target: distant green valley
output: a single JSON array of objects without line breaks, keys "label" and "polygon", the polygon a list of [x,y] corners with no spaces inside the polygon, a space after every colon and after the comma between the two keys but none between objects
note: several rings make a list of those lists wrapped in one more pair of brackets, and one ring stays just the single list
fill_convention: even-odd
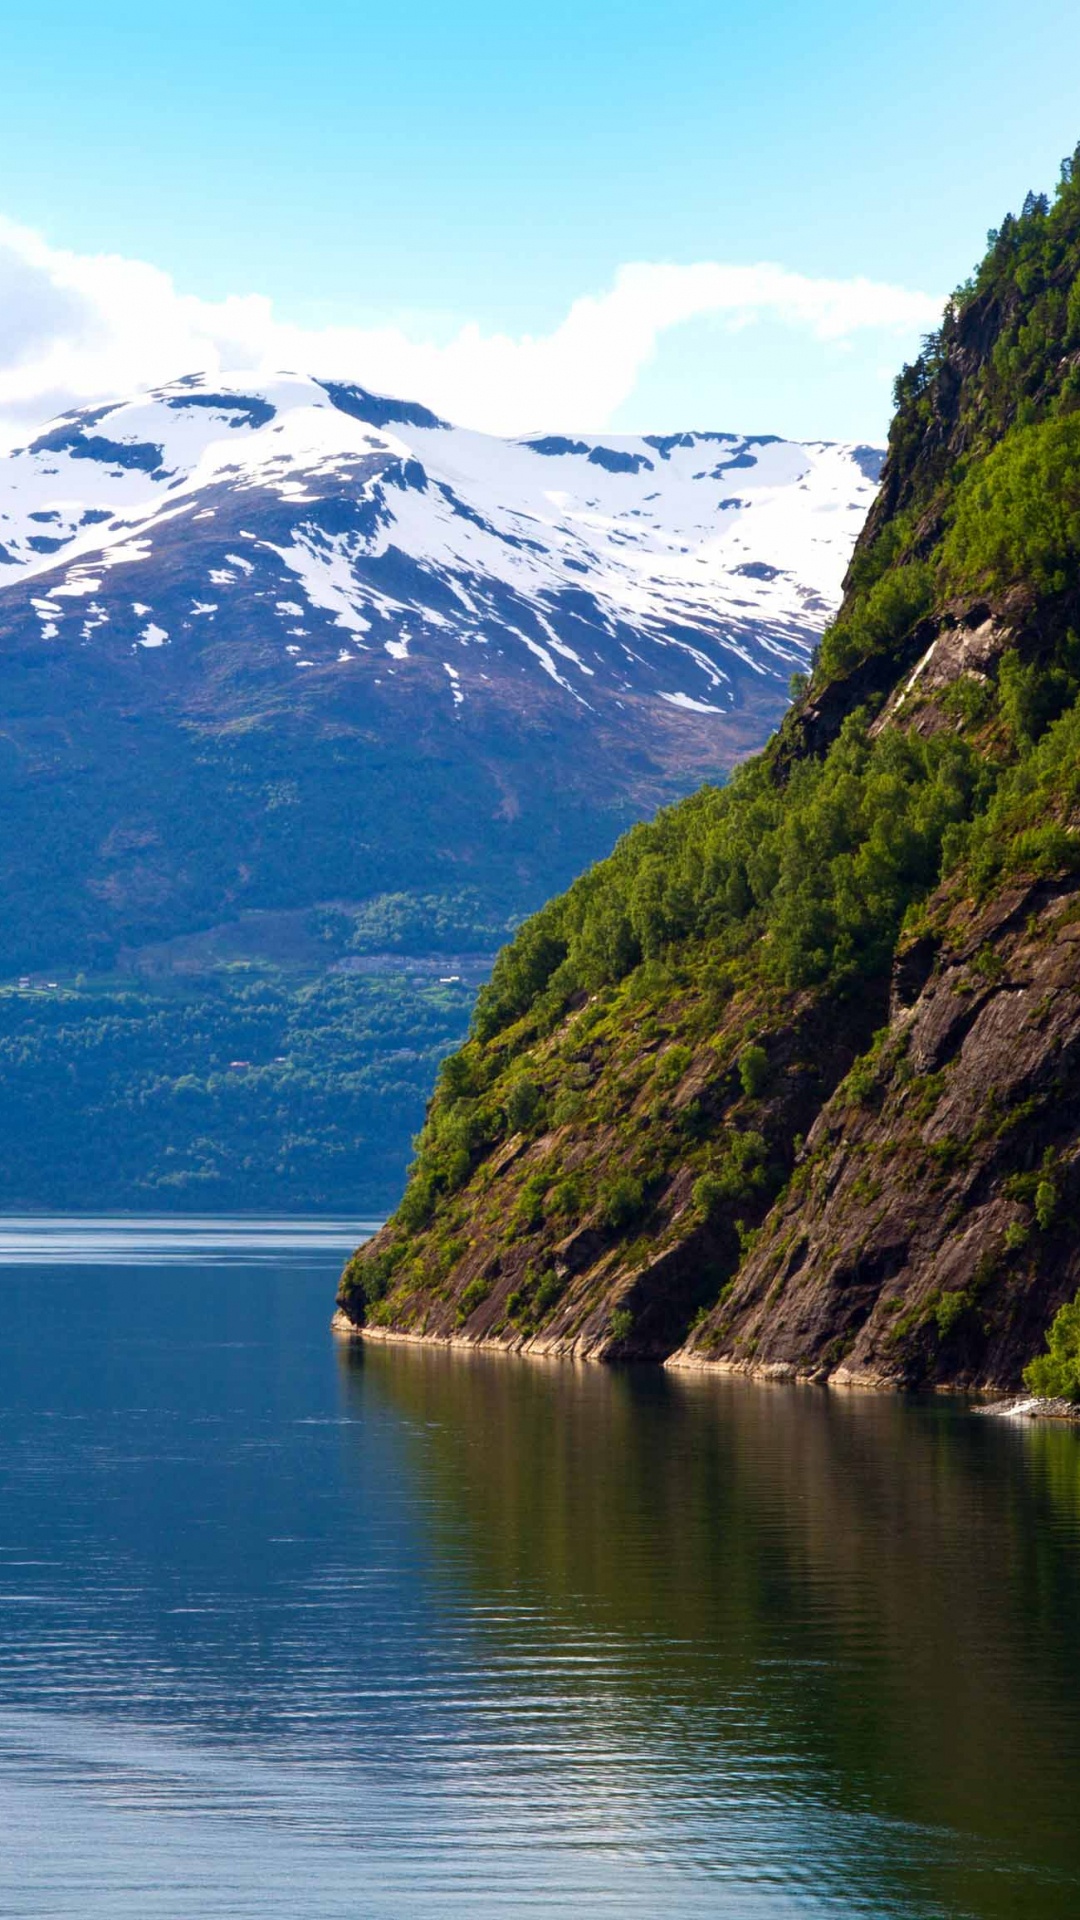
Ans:
[{"label": "distant green valley", "polygon": [[[0,1207],[212,1209],[386,1211],[399,1195],[411,1146],[440,1062],[463,1038],[487,957],[474,948],[456,956],[451,936],[493,931],[461,923],[460,903],[398,895],[349,912],[337,906],[303,915],[253,915],[244,923],[143,952],[139,970],[98,976],[36,975],[0,985]],[[424,937],[428,951],[416,956],[400,949]]]}]

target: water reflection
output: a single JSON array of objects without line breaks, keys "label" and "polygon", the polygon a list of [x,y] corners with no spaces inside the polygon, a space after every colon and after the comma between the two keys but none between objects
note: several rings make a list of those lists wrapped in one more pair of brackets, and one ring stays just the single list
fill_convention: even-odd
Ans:
[{"label": "water reflection", "polygon": [[776,1884],[842,1891],[874,1912],[1063,1916],[1080,1910],[1080,1691],[1075,1654],[1080,1614],[1080,1443],[1074,1431],[1004,1428],[950,1405],[626,1371],[563,1368],[423,1350],[376,1348],[342,1357],[346,1404],[388,1403],[407,1419],[415,1471],[445,1580],[468,1583],[495,1663],[546,1704],[552,1768],[591,1752],[590,1771],[619,1800],[633,1783],[634,1823],[687,1863],[716,1874],[762,1872]]},{"label": "water reflection", "polygon": [[952,1407],[404,1349],[340,1349],[328,1337],[338,1222],[0,1222],[0,1264],[16,1245],[51,1246],[53,1261],[8,1259],[0,1285],[0,1909],[20,1920],[262,1920],[269,1911],[297,1920],[658,1920],[1063,1920],[1080,1910],[1078,1681],[1073,1657],[1080,1606],[1080,1451],[1074,1432],[995,1427]]}]

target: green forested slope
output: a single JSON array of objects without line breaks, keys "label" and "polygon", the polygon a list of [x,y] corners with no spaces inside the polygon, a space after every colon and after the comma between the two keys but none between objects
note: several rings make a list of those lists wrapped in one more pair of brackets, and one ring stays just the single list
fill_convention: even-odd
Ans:
[{"label": "green forested slope", "polygon": [[[1069,1228],[1080,1109],[1080,1012],[1070,933],[1080,847],[1080,159],[1066,162],[1053,203],[1033,194],[1002,226],[916,363],[900,374],[883,486],[852,561],[843,607],[780,734],[722,790],[708,788],[640,829],[520,929],[481,995],[469,1044],[443,1067],[404,1200],[389,1228],[347,1268],[341,1296],[344,1323],[595,1353],[666,1354],[685,1342],[684,1359],[871,1377],[1013,1379],[1074,1278]],[[964,1108],[963,1137],[944,1119]]]}]

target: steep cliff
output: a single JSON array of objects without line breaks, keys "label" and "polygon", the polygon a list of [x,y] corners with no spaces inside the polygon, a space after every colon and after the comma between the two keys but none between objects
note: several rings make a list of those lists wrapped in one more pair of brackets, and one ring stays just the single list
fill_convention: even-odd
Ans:
[{"label": "steep cliff", "polygon": [[527,923],[500,957],[465,1048],[445,1064],[399,1213],[344,1273],[338,1326],[606,1357],[651,1357],[843,1379],[1011,1386],[1080,1276],[1075,1230],[1080,1178],[1080,157],[1065,164],[1053,206],[1036,195],[1005,222],[916,363],[901,373],[884,477],[810,680],[770,746],[721,789],[708,788],[627,835],[613,854]]}]

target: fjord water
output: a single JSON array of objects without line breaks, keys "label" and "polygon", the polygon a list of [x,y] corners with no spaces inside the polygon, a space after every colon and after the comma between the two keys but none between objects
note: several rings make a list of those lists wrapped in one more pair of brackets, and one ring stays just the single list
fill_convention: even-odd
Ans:
[{"label": "fjord water", "polygon": [[0,1911],[12,1916],[437,1920],[442,1916],[864,1916],[1063,1920],[1080,1910],[1080,1433],[980,1420],[961,1406],[403,1348],[334,1346],[327,1329],[335,1273],[358,1222],[4,1221],[0,1236]]}]

